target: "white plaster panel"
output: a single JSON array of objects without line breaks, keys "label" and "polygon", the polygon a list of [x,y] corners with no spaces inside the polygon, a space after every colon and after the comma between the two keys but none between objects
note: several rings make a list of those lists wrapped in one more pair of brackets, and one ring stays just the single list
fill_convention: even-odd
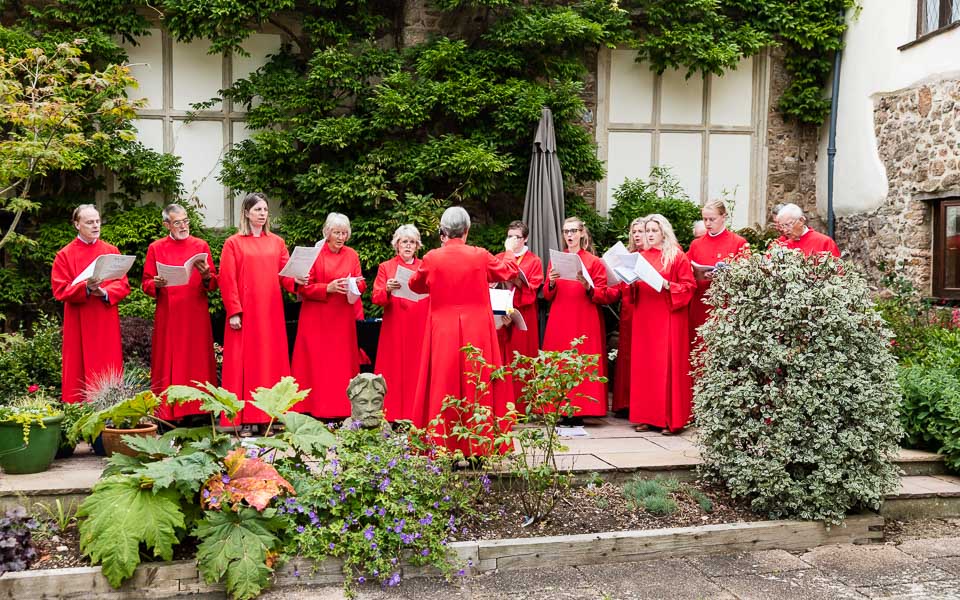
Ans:
[{"label": "white plaster panel", "polygon": [[753,83],[753,58],[749,57],[740,61],[737,68],[726,71],[722,77],[713,76],[711,80],[710,99],[710,120],[712,125],[745,126],[751,126]]},{"label": "white plaster panel", "polygon": [[723,199],[734,202],[731,226],[736,229],[752,225],[749,221],[751,189],[750,167],[751,163],[751,136],[746,134],[711,134],[709,139],[708,190],[709,199]]},{"label": "white plaster panel", "polygon": [[[172,67],[173,77],[172,88],[174,109],[184,111],[192,110],[191,104],[206,101],[218,95],[218,91],[223,87],[223,57],[218,54],[207,54],[211,43],[207,40],[195,40],[189,43],[173,42]],[[209,110],[222,110],[219,102]]]},{"label": "white plaster panel", "polygon": [[252,35],[241,44],[242,48],[248,52],[250,56],[243,56],[236,53],[232,55],[232,71],[233,81],[245,78],[266,63],[269,55],[279,52],[282,42],[281,35],[258,33]]},{"label": "white plaster panel", "polygon": [[181,180],[185,188],[186,197],[198,200],[201,205],[206,226],[224,227],[224,188],[217,178],[220,172],[222,158],[225,148],[222,123],[217,121],[196,121],[189,123],[182,121],[174,121],[174,145],[173,152],[183,160],[183,167]]},{"label": "white plaster panel", "polygon": [[702,149],[703,134],[699,133],[662,133],[660,139],[659,166],[669,167],[670,171],[683,187],[693,202],[701,205]]},{"label": "white plaster panel", "polygon": [[160,153],[164,152],[164,124],[162,119],[144,119],[133,120],[132,123],[136,130],[138,140],[146,147],[156,152]]},{"label": "white plaster panel", "polygon": [[636,50],[613,50],[611,54],[610,81],[610,99],[609,122],[618,123],[651,123],[653,119],[653,107],[654,75],[648,65],[635,62]]},{"label": "white plaster panel", "polygon": [[651,165],[651,151],[652,137],[651,133],[633,132],[611,132],[608,137],[609,151],[609,158],[607,166],[607,195],[608,209],[613,207],[616,202],[613,193],[627,178],[635,179],[648,177]]},{"label": "white plaster panel", "polygon": [[127,88],[128,97],[132,100],[147,99],[147,104],[144,109],[163,109],[163,69],[162,46],[162,32],[158,29],[151,29],[149,35],[138,38],[136,46],[126,43],[122,44],[128,55],[128,62],[132,75],[138,80],[139,86],[135,88]]},{"label": "white plaster panel", "polygon": [[703,77],[696,73],[689,78],[685,77],[687,71],[668,70],[663,73],[661,81],[661,96],[660,123],[664,125],[677,124],[701,124],[703,120]]}]

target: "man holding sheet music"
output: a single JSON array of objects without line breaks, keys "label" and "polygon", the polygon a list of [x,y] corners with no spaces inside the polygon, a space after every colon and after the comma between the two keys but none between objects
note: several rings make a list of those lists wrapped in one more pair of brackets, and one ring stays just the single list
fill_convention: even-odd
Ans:
[{"label": "man holding sheet music", "polygon": [[[185,209],[177,204],[170,204],[162,210],[163,225],[170,235],[151,243],[148,249],[143,271],[142,290],[157,301],[152,342],[151,367],[151,389],[158,395],[170,385],[189,385],[193,381],[217,383],[216,362],[214,354],[212,328],[208,307],[208,295],[218,287],[216,270],[207,242],[190,235],[190,220]],[[164,405],[157,414],[167,420],[177,420],[200,413],[198,401],[174,406]]]},{"label": "man holding sheet music", "polygon": [[[79,235],[56,254],[51,274],[51,281],[54,297],[64,303],[63,337],[62,396],[64,402],[72,403],[83,401],[85,385],[110,372],[123,372],[123,360],[117,304],[130,293],[126,271],[132,263],[131,257],[121,257],[117,248],[100,240],[101,225],[99,212],[94,205],[82,204],[73,211],[72,221]],[[99,259],[107,255],[110,259]]]}]

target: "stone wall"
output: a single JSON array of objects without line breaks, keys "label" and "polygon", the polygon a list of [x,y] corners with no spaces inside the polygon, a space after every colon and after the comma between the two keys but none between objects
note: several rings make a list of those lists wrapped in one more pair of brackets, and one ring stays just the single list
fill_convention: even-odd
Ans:
[{"label": "stone wall", "polygon": [[875,210],[837,219],[837,243],[860,265],[872,283],[880,281],[879,262],[901,263],[905,274],[922,294],[931,294],[932,256],[932,209],[922,198],[960,195],[960,79],[944,79],[876,97],[874,105],[874,123],[877,146],[888,177],[888,193],[885,202]]}]

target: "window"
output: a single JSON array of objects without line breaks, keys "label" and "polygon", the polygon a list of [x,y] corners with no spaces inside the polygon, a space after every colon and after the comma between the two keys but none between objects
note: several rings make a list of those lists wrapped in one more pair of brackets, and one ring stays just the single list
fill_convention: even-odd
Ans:
[{"label": "window", "polygon": [[278,51],[281,44],[281,35],[269,33],[255,33],[242,44],[250,56],[225,56],[208,54],[209,41],[197,40],[187,43],[178,42],[161,29],[154,29],[151,34],[140,39],[138,46],[127,46],[132,73],[139,81],[139,87],[128,91],[132,99],[145,98],[148,104],[138,112],[135,124],[140,142],[154,151],[179,155],[183,163],[181,177],[186,197],[200,202],[207,226],[221,227],[238,223],[237,194],[226,188],[217,180],[223,156],[232,145],[249,137],[245,124],[244,106],[234,106],[228,99],[202,111],[193,111],[190,105],[208,100],[217,95],[219,90],[248,75],[265,63],[268,55]]},{"label": "window", "polygon": [[960,0],[919,0],[918,11],[918,37],[948,26],[952,23],[960,21]]},{"label": "window", "polygon": [[960,198],[949,198],[933,203],[933,217],[934,232],[933,239],[933,295],[939,298],[960,299]]},{"label": "window", "polygon": [[687,78],[684,71],[667,71],[657,76],[644,64],[637,64],[634,50],[613,50],[601,52],[598,73],[599,80],[597,137],[599,157],[607,164],[607,178],[598,185],[598,209],[604,213],[614,205],[613,192],[627,179],[646,178],[652,166],[667,166],[694,203],[702,204],[709,199],[723,197],[733,201],[733,226],[740,228],[763,220],[762,158],[766,108],[766,60],[764,56],[746,58],[734,69],[720,77],[695,75]]}]

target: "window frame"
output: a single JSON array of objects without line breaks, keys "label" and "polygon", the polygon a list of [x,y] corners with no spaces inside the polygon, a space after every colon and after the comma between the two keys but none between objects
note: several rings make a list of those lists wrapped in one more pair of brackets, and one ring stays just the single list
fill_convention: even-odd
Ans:
[{"label": "window frame", "polygon": [[934,200],[932,209],[933,215],[933,251],[931,259],[932,265],[932,295],[937,298],[948,299],[960,299],[960,287],[946,287],[946,241],[947,209],[953,207],[960,209],[960,196],[948,196]]},{"label": "window frame", "polygon": [[930,31],[924,31],[923,29],[926,18],[926,12],[927,0],[917,0],[917,16],[916,37],[918,40],[927,36],[933,35],[960,22],[960,17],[956,20],[952,20],[952,8],[951,4],[959,0],[939,0],[939,7],[938,26]]}]

